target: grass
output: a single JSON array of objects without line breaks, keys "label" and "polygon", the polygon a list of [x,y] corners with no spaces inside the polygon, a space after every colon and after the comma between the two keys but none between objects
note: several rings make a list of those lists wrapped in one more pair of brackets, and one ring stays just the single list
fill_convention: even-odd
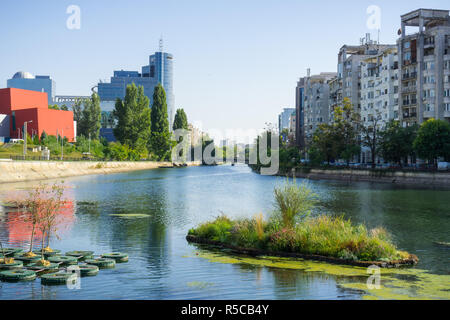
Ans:
[{"label": "grass", "polygon": [[[409,254],[397,250],[386,230],[379,228],[369,230],[363,225],[354,225],[348,220],[341,216],[333,217],[325,215],[310,217],[290,228],[283,227],[275,221],[259,221],[255,218],[249,219],[232,220],[225,216],[220,216],[216,220],[202,224],[197,228],[189,230],[189,234],[203,239],[218,241],[240,247],[283,252],[289,252],[305,254],[313,254],[350,260],[365,261],[389,261],[408,258]],[[259,231],[261,223],[263,227],[263,232]]]},{"label": "grass", "polygon": [[189,230],[189,234],[203,239],[210,240],[245,248],[265,250],[275,252],[284,252],[306,254],[311,254],[357,261],[391,261],[409,258],[408,253],[397,250],[389,233],[383,228],[368,229],[362,224],[354,225],[342,216],[319,215],[313,217],[309,215],[314,206],[315,196],[307,185],[297,185],[288,181],[284,186],[275,188],[275,209],[268,221],[264,221],[261,214],[251,219],[242,219],[232,220],[225,216],[220,216],[213,221],[202,224],[196,228]]}]

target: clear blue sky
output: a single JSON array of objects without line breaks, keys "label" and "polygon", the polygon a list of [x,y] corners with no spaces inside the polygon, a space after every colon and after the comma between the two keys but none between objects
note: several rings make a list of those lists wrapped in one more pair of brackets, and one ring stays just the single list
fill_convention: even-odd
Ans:
[{"label": "clear blue sky", "polygon": [[[368,30],[366,8],[372,4],[381,7],[381,42],[394,44],[400,24],[400,15],[419,8],[450,9],[449,0],[367,1],[236,0],[206,0],[78,1],[34,1],[2,1],[0,5],[1,48],[0,53],[0,87],[6,87],[6,80],[19,70],[28,71],[34,74],[51,75],[56,82],[56,95],[87,95],[99,79],[108,79],[116,69],[138,70],[148,62],[148,56],[158,49],[158,40],[163,34],[166,50],[175,55],[174,86],[176,106],[186,109],[190,121],[203,121],[203,128],[229,128],[258,129],[263,127],[265,122],[275,122],[282,107],[294,107],[296,81],[311,67],[312,73],[336,70],[337,53],[342,44],[357,44]],[[67,8],[71,3],[81,7],[81,30],[66,29]],[[376,39],[377,35],[374,31],[371,36]]]}]

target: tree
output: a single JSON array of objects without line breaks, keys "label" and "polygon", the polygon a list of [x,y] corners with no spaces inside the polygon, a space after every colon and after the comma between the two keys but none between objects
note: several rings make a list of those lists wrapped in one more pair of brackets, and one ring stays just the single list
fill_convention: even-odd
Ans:
[{"label": "tree", "polygon": [[[63,186],[55,184],[50,188],[45,186],[42,188],[44,197],[39,227],[42,233],[41,254],[41,263],[42,261],[45,265],[44,252],[50,252],[54,251],[49,246],[51,234],[57,232],[56,226],[60,215],[60,211],[64,203],[64,200],[62,200],[63,190]],[[47,238],[47,245],[44,249],[45,238]]]},{"label": "tree", "polygon": [[417,136],[413,143],[413,146],[419,157],[431,161],[436,165],[436,160],[441,157],[445,158],[446,160],[450,160],[450,125],[448,122],[441,120],[430,119],[421,125],[418,131]]},{"label": "tree", "polygon": [[134,83],[127,86],[124,100],[117,99],[113,115],[117,121],[117,125],[114,129],[114,134],[118,141],[129,146],[137,151],[137,153],[147,156],[148,152],[146,146],[147,145],[151,135],[151,111],[149,107],[149,99],[145,96],[143,87],[141,86],[137,87]]},{"label": "tree", "polygon": [[344,98],[342,106],[339,106],[334,109],[333,118],[333,134],[335,137],[334,141],[338,146],[338,157],[345,160],[348,166],[351,159],[360,153],[360,145],[358,140],[359,134],[359,114],[355,112],[349,98]]},{"label": "tree", "polygon": [[358,113],[354,112],[351,104],[349,98],[344,98],[343,104],[334,108],[333,117],[331,124],[324,123],[318,126],[313,136],[309,147],[314,149],[314,156],[316,159],[320,158],[319,153],[329,164],[332,160],[341,159],[345,159],[348,165],[352,158],[360,153],[360,145],[358,140],[359,134],[359,118]]},{"label": "tree", "polygon": [[413,146],[413,141],[414,141],[417,129],[417,126],[412,126],[405,128],[402,127],[399,121],[391,120],[386,126],[385,130],[380,133],[380,139],[379,144],[380,152],[383,158],[388,161],[396,163],[402,167],[402,160],[406,159],[414,153]]},{"label": "tree", "polygon": [[100,99],[97,93],[93,93],[90,99],[84,100],[84,107],[81,113],[81,118],[79,126],[79,134],[86,137],[90,136],[93,139],[98,139],[100,131],[101,125],[101,116]]},{"label": "tree", "polygon": [[[321,163],[323,160],[330,164],[330,162],[338,157],[339,149],[338,150],[339,145],[335,141],[336,137],[333,126],[329,124],[321,124],[316,130],[313,135],[308,154],[309,154],[310,161],[312,160],[316,165]],[[313,159],[310,158],[313,154]]]},{"label": "tree", "polygon": [[32,228],[31,232],[30,243],[29,251],[24,255],[29,257],[33,257],[36,255],[33,253],[34,235],[35,237],[36,228],[38,228],[42,220],[42,213],[44,209],[44,201],[43,197],[44,191],[44,185],[40,185],[29,193],[28,197],[24,200],[24,210],[27,214],[24,218],[25,221],[31,223]]},{"label": "tree", "polygon": [[166,94],[164,89],[160,83],[154,88],[153,103],[151,111],[151,137],[150,141],[151,149],[155,157],[160,161],[169,160],[173,143],[171,139],[171,134],[169,128],[168,114],[167,109]]},{"label": "tree", "polygon": [[176,112],[173,125],[173,130],[182,129],[188,130],[188,125],[187,116],[184,110],[185,109],[180,108],[182,109],[177,109]]},{"label": "tree", "polygon": [[72,108],[74,116],[74,121],[78,122],[77,123],[77,134],[80,135],[81,135],[82,114],[83,99],[76,99],[74,103]]},{"label": "tree", "polygon": [[379,123],[380,117],[379,119],[378,115],[373,118],[372,125],[366,126],[361,126],[361,131],[362,145],[370,149],[371,155],[372,168],[376,168],[376,157],[380,151],[380,138]]}]

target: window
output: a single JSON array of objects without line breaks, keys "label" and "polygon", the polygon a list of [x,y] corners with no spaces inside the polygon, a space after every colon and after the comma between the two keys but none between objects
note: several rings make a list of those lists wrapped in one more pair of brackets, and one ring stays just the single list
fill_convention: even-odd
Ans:
[{"label": "window", "polygon": [[410,42],[408,41],[404,43],[404,49],[409,49],[410,47]]},{"label": "window", "polygon": [[444,89],[444,97],[450,97],[450,89]]},{"label": "window", "polygon": [[435,90],[433,89],[427,89],[429,90],[425,90],[423,91],[424,97],[425,98],[434,98],[435,96]]},{"label": "window", "polygon": [[435,83],[435,77],[433,76],[425,76],[424,79],[424,83],[433,84]]},{"label": "window", "polygon": [[444,69],[450,69],[450,60],[445,60],[444,63]]},{"label": "window", "polygon": [[444,103],[444,111],[450,111],[450,103]]},{"label": "window", "polygon": [[435,65],[434,61],[429,61],[431,62],[426,62],[424,65],[424,69],[427,70],[434,70],[435,66]]}]

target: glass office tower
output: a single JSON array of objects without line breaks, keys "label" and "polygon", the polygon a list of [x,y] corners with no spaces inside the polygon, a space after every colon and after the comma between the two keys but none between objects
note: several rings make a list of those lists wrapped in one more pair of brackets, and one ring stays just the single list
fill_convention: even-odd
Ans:
[{"label": "glass office tower", "polygon": [[173,74],[173,57],[171,54],[159,51],[150,56],[148,65],[142,67],[141,72],[135,71],[114,71],[114,76],[111,78],[110,83],[99,82],[98,87],[98,93],[102,102],[105,101],[114,101],[118,98],[123,99],[125,95],[127,85],[134,83],[137,86],[144,86],[144,93],[150,100],[150,105],[151,107],[154,89],[157,84],[161,83],[165,90],[167,103],[170,129],[172,129],[174,114]]}]

